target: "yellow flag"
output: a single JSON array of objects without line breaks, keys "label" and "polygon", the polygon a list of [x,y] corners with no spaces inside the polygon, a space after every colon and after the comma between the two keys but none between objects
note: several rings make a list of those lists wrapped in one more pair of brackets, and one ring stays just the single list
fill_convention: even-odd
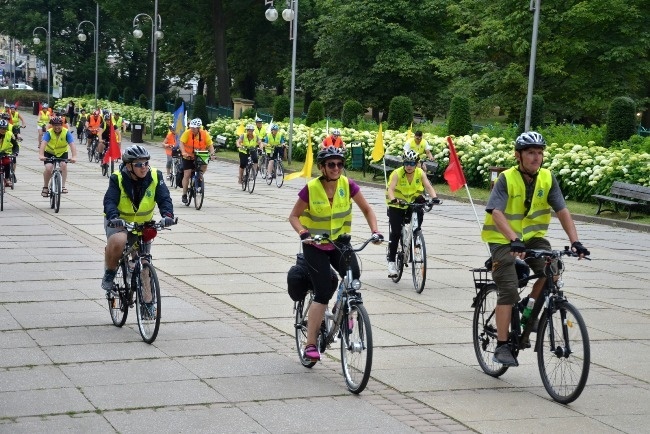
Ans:
[{"label": "yellow flag", "polygon": [[410,126],[406,134],[406,142],[408,142],[411,138],[413,134],[412,133],[412,121],[410,125]]},{"label": "yellow flag", "polygon": [[384,155],[384,146],[382,128],[382,124],[380,121],[378,132],[376,138],[374,147],[371,156],[371,160],[374,162],[378,161],[382,159]]},{"label": "yellow flag", "polygon": [[308,179],[312,178],[313,157],[311,137],[311,128],[308,134],[308,144],[306,152],[305,163],[301,171],[292,173],[285,175],[284,179],[288,181],[294,179],[301,177]]},{"label": "yellow flag", "polygon": [[237,128],[236,133],[239,136],[243,135],[245,132],[245,126],[243,121],[242,120]]}]

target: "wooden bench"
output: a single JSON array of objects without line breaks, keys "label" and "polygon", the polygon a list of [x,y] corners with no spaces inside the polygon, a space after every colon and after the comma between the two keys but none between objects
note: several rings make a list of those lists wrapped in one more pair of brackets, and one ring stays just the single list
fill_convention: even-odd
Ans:
[{"label": "wooden bench", "polygon": [[[401,157],[394,156],[390,155],[385,155],[386,167],[386,173],[388,178],[393,170],[402,166],[403,164]],[[438,167],[438,163],[434,161],[424,161],[423,163],[425,172],[431,183],[434,183],[436,174]],[[373,180],[382,175],[383,175],[384,169],[383,165],[379,162],[369,165],[369,167],[374,170]]]},{"label": "wooden bench", "polygon": [[[646,206],[650,201],[650,187],[643,186],[615,181],[611,187],[609,195],[592,195],[598,202],[598,208],[596,215],[604,211],[611,211],[618,212],[618,205],[628,209],[628,220],[631,216],[632,210],[638,208]],[[602,205],[606,202],[610,202],[614,204],[614,209],[602,209]]]}]

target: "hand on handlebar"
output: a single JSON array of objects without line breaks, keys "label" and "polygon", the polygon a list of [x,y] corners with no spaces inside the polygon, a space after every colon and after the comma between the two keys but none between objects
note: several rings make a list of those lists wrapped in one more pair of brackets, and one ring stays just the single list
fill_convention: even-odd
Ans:
[{"label": "hand on handlebar", "polygon": [[108,223],[108,227],[113,228],[122,228],[126,226],[126,224],[125,220],[117,218],[115,219],[111,219]]},{"label": "hand on handlebar", "polygon": [[372,243],[377,245],[382,243],[384,241],[384,237],[381,233],[377,232],[374,232],[372,235],[372,239],[373,239]]},{"label": "hand on handlebar", "polygon": [[519,238],[515,238],[517,239],[511,241],[510,244],[510,252],[514,255],[519,257],[523,259],[526,253],[526,247],[523,241],[522,242]]},{"label": "hand on handlebar", "polygon": [[159,222],[158,224],[162,227],[169,227],[175,225],[177,222],[178,221],[171,217],[163,217]]},{"label": "hand on handlebar", "polygon": [[574,241],[571,246],[571,251],[575,253],[579,256],[579,260],[585,257],[590,255],[590,251],[586,248],[584,247],[580,241]]}]

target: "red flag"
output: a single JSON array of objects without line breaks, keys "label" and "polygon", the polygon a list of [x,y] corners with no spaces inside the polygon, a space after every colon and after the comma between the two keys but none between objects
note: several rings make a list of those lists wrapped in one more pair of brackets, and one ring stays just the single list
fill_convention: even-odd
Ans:
[{"label": "red flag", "polygon": [[109,129],[109,147],[108,152],[106,152],[104,156],[103,163],[108,164],[112,160],[119,160],[121,157],[121,151],[118,144],[115,130],[113,124],[112,116],[111,116],[108,127]]},{"label": "red flag", "polygon": [[18,99],[14,104],[16,109],[20,106],[19,105],[20,101]]},{"label": "red flag", "polygon": [[444,173],[444,177],[450,187],[450,191],[454,192],[466,185],[466,181],[464,175],[461,164],[455,149],[452,139],[448,135],[447,140],[450,154],[449,159],[449,164]]}]

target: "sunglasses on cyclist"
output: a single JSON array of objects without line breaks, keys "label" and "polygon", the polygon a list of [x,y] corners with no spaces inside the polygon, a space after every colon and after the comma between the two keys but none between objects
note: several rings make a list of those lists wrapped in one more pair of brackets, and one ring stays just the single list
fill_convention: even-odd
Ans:
[{"label": "sunglasses on cyclist", "polygon": [[330,169],[336,168],[341,169],[344,167],[344,163],[342,162],[328,162],[327,161],[326,166]]},{"label": "sunglasses on cyclist", "polygon": [[406,166],[415,166],[417,163],[414,161],[405,161],[403,164]]},{"label": "sunglasses on cyclist", "polygon": [[150,166],[148,161],[145,162],[136,163],[132,163],[133,166],[137,168],[141,168]]}]

